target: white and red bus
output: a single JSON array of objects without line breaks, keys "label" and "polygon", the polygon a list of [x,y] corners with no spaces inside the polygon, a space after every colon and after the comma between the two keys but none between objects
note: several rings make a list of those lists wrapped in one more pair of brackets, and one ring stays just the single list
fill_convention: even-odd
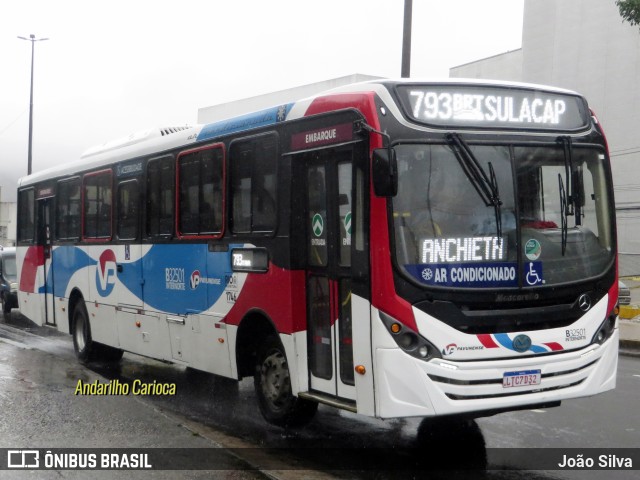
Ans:
[{"label": "white and red bus", "polygon": [[573,92],[528,84],[465,81],[429,82],[380,80],[336,89],[305,100],[208,125],[150,130],[87,151],[79,161],[23,178],[18,187],[18,255],[20,310],[34,321],[71,334],[79,360],[120,360],[123,350],[234,379],[253,376],[260,410],[268,421],[281,425],[301,424],[312,418],[319,402],[373,417],[481,416],[509,410],[558,405],[562,400],[596,394],[615,387],[618,350],[616,232],[610,163],[604,133],[583,97]]}]

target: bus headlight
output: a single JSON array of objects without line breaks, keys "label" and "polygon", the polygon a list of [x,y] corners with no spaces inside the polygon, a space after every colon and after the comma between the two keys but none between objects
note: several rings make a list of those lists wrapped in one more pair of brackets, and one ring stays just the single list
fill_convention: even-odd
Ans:
[{"label": "bus headlight", "polygon": [[18,288],[18,286],[17,282],[14,282],[10,283],[10,291],[13,293],[17,292]]},{"label": "bus headlight", "polygon": [[380,318],[396,343],[402,350],[412,356],[426,361],[435,358],[441,358],[439,351],[433,344],[420,335],[408,328],[398,321],[381,311],[379,311]]},{"label": "bus headlight", "polygon": [[617,312],[614,310],[601,325],[592,339],[592,343],[603,344],[612,334],[615,328],[615,324],[617,316]]}]

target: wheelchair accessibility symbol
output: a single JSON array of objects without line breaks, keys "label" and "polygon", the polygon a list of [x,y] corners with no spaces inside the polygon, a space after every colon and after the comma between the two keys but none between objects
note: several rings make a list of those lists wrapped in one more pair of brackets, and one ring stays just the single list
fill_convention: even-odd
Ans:
[{"label": "wheelchair accessibility symbol", "polygon": [[525,279],[528,285],[533,286],[545,283],[542,277],[542,262],[528,262],[528,268]]}]

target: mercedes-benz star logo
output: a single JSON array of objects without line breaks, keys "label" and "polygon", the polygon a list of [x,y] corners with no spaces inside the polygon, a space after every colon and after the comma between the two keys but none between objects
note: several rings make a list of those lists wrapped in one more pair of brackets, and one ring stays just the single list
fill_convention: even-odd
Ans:
[{"label": "mercedes-benz star logo", "polygon": [[591,307],[591,299],[589,295],[587,294],[583,294],[579,297],[578,304],[579,308],[584,312],[587,312]]}]

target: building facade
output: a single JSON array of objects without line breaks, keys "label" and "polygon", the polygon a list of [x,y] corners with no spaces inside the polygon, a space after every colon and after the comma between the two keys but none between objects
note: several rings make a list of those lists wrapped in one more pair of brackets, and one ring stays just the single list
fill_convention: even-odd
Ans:
[{"label": "building facade", "polygon": [[[16,230],[17,206],[15,202],[0,202],[0,246],[14,246],[16,239]],[[0,199],[1,197],[1,189],[0,191]]]},{"label": "building facade", "polygon": [[[620,252],[640,256],[640,133],[640,29],[623,22],[614,0],[525,0],[522,42],[522,49],[452,68],[449,76],[460,78],[491,78],[552,85],[577,91],[584,95],[603,126],[608,139],[613,169]],[[625,273],[623,263],[621,260],[621,273]],[[626,273],[638,275],[640,271]]]}]

